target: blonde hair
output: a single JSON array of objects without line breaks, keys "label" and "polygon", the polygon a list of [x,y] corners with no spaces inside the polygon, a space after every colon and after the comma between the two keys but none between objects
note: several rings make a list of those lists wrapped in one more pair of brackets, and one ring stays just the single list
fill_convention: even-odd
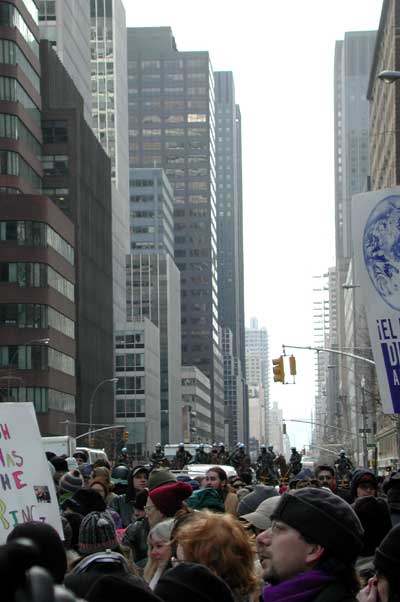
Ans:
[{"label": "blonde hair", "polygon": [[215,574],[223,579],[230,587],[234,594],[245,595],[255,592],[257,585],[257,580],[254,569],[254,560],[255,556],[246,530],[235,517],[230,514],[217,514],[206,511],[201,511],[194,514],[192,519],[182,524],[175,534],[175,543],[182,546],[185,561],[200,564],[206,566]]},{"label": "blonde hair", "polygon": [[167,519],[156,524],[150,531],[147,539],[148,545],[148,559],[145,567],[143,573],[144,580],[149,583],[153,577],[158,567],[158,563],[154,560],[151,557],[152,538],[155,537],[165,542],[169,542],[171,537],[171,533],[174,525],[174,519]]}]

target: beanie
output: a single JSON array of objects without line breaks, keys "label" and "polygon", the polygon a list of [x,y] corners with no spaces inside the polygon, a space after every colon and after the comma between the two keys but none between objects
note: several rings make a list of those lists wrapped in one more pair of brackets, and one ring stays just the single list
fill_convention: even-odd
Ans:
[{"label": "beanie", "polygon": [[222,579],[211,572],[207,567],[200,565],[191,563],[183,562],[163,574],[155,587],[154,593],[158,596],[165,602],[186,602],[190,600],[197,602],[214,602],[216,599],[219,602],[233,602],[234,600],[231,590],[228,586]]},{"label": "beanie", "polygon": [[99,578],[97,574],[97,579],[85,596],[85,600],[89,602],[109,602],[109,600],[126,600],[130,599],[139,602],[162,602],[160,598],[153,593],[142,579],[133,576],[107,575]]},{"label": "beanie", "polygon": [[56,530],[50,524],[39,522],[28,522],[16,526],[8,536],[7,542],[25,538],[31,540],[37,547],[39,554],[39,566],[47,569],[56,583],[62,583],[67,569],[67,562],[66,555],[63,544]]},{"label": "beanie", "polygon": [[147,486],[150,491],[161,486],[168,484],[175,483],[177,480],[174,474],[170,471],[166,469],[155,469],[151,471],[148,481]]},{"label": "beanie", "polygon": [[111,549],[118,549],[119,546],[113,520],[111,516],[108,512],[90,512],[82,521],[79,532],[79,552],[84,555],[87,555]]},{"label": "beanie", "polygon": [[374,564],[377,571],[389,579],[396,580],[397,583],[400,568],[400,523],[390,530],[377,549],[375,553]]},{"label": "beanie", "polygon": [[309,487],[283,494],[277,507],[272,515],[272,520],[279,520],[297,530],[305,537],[322,546],[333,555],[344,559],[346,563],[354,564],[363,547],[363,528],[356,514],[349,504],[327,489],[307,488]]},{"label": "beanie", "polygon": [[238,506],[237,512],[238,516],[249,513],[254,512],[262,501],[271,497],[278,496],[278,493],[275,488],[271,486],[267,486],[263,484],[259,484],[255,487],[254,491],[246,495],[240,502]]},{"label": "beanie", "polygon": [[194,510],[208,509],[220,512],[224,512],[224,505],[221,494],[215,489],[207,487],[193,492],[191,496],[186,500],[187,505]]},{"label": "beanie", "polygon": [[159,511],[166,516],[170,517],[175,515],[177,511],[181,509],[184,501],[186,499],[192,494],[192,489],[190,485],[182,482],[177,482],[172,484],[162,486],[152,490],[149,492],[149,496]]},{"label": "beanie", "polygon": [[66,473],[61,477],[59,484],[60,493],[69,493],[73,494],[77,491],[83,487],[83,480],[81,475],[78,470],[74,470]]},{"label": "beanie", "polygon": [[106,504],[100,493],[92,489],[88,488],[88,489],[83,488],[77,491],[76,491],[72,498],[66,501],[64,505],[66,507],[72,507],[73,510],[84,516],[94,511],[103,512],[106,510]]}]

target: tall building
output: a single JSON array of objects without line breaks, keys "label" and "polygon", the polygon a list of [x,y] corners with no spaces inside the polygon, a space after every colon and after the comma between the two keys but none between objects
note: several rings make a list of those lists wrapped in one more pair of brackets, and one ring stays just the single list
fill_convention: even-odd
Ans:
[{"label": "tall building", "polygon": [[182,389],[183,411],[182,417],[183,421],[183,435],[182,440],[186,443],[194,442],[211,443],[211,411],[210,382],[208,378],[197,368],[193,366],[182,366]]},{"label": "tall building", "polygon": [[39,20],[40,36],[42,40],[49,40],[82,97],[84,104],[84,115],[88,125],[92,124],[90,36],[90,2],[79,0],[42,0],[39,4]]},{"label": "tall building", "polygon": [[112,193],[113,279],[114,323],[116,327],[123,327],[126,319],[125,310],[126,295],[125,278],[125,256],[129,251],[129,172],[128,147],[127,67],[126,28],[125,12],[122,0],[90,0],[91,31],[90,36],[91,61],[92,111],[92,124],[94,132],[111,160],[111,171],[113,183]]},{"label": "tall building", "polygon": [[[270,405],[269,378],[269,349],[267,328],[263,327],[259,328],[257,318],[251,318],[250,323],[250,327],[245,329],[246,374],[246,380],[250,390],[255,387],[263,390],[264,412],[264,417],[265,423],[264,432],[267,442],[270,436],[269,425],[269,409]],[[249,400],[251,395],[249,392]]]},{"label": "tall building", "polygon": [[75,419],[75,258],[75,226],[48,198],[41,196],[43,172],[41,162],[42,129],[41,71],[39,51],[38,6],[33,0],[28,2],[0,2],[0,142],[0,275],[1,287],[0,310],[0,374],[1,384],[0,393],[2,401],[28,401],[34,404],[43,433],[58,433],[62,427],[60,422]]},{"label": "tall building", "polygon": [[270,409],[270,444],[274,446],[274,451],[278,454],[285,454],[286,450],[284,446],[283,426],[283,412],[279,407],[277,402],[273,402],[272,406]]},{"label": "tall building", "polygon": [[214,78],[208,52],[178,52],[170,27],[155,28],[128,28],[128,82],[130,167],[163,167],[173,187],[175,200],[174,214],[175,260],[181,275],[182,357],[183,365],[196,366],[211,379],[212,438],[222,439],[224,435],[223,364],[219,346],[217,260],[214,95]]},{"label": "tall building", "polygon": [[[241,156],[241,129],[240,110],[235,100],[235,90],[232,72],[215,72],[216,153],[217,196],[218,284],[219,321],[222,328],[231,330],[233,338],[233,355],[237,368],[236,372],[245,375],[245,356],[243,276],[243,226]],[[248,405],[243,381],[238,401],[241,405],[236,409],[234,399],[225,400],[225,420],[228,430],[230,422],[237,422],[235,415],[240,416],[240,425],[245,425],[248,420]],[[246,440],[244,428],[238,437],[237,426],[232,428],[232,440]],[[225,384],[232,378],[230,368],[230,373],[224,376]],[[231,364],[224,359],[224,369]]]},{"label": "tall building", "polygon": [[[42,41],[40,47],[41,66],[46,76],[42,81],[43,165],[44,169],[43,190],[74,224],[76,231],[75,253],[76,271],[75,287],[76,321],[75,337],[76,343],[76,414],[78,423],[88,423],[90,399],[97,386],[102,380],[113,377],[114,369],[112,274],[111,201],[111,172],[110,161],[84,117],[83,99],[52,48],[50,42]],[[93,417],[96,423],[113,423],[112,389],[109,385],[100,388],[96,393]],[[85,432],[85,426],[81,425],[80,430]]]},{"label": "tall building", "polygon": [[245,442],[244,397],[243,376],[241,370],[241,364],[240,359],[236,356],[233,333],[229,328],[221,328],[221,345],[224,363],[224,389],[225,411],[225,443],[231,450],[239,442]]}]

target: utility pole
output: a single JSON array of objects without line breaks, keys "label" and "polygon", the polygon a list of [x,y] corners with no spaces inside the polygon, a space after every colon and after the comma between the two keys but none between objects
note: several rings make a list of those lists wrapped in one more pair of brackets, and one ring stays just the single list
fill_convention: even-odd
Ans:
[{"label": "utility pole", "polygon": [[367,411],[365,401],[365,378],[366,377],[362,376],[360,386],[361,384],[362,404],[362,408],[361,413],[362,411],[363,437],[363,463],[365,468],[368,468],[368,458],[367,435]]}]

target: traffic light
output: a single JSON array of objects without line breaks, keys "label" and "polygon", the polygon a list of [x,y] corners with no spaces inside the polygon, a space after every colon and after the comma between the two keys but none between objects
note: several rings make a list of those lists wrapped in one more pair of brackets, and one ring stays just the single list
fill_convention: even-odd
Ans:
[{"label": "traffic light", "polygon": [[124,442],[127,442],[129,439],[129,431],[125,431],[127,430],[123,431],[123,435],[122,438]]},{"label": "traffic light", "polygon": [[276,358],[272,360],[273,367],[274,381],[275,382],[281,382],[284,384],[285,380],[284,365],[284,361],[283,356],[278,357],[280,358]]},{"label": "traffic light", "polygon": [[297,374],[296,367],[296,360],[294,356],[292,354],[289,358],[290,373],[293,377],[294,376]]},{"label": "traffic light", "polygon": [[94,443],[95,441],[93,436],[90,436],[89,439],[89,446],[90,448],[94,448]]},{"label": "traffic light", "polygon": [[282,426],[282,434],[285,435],[287,434],[286,425],[286,423],[283,423]]}]

